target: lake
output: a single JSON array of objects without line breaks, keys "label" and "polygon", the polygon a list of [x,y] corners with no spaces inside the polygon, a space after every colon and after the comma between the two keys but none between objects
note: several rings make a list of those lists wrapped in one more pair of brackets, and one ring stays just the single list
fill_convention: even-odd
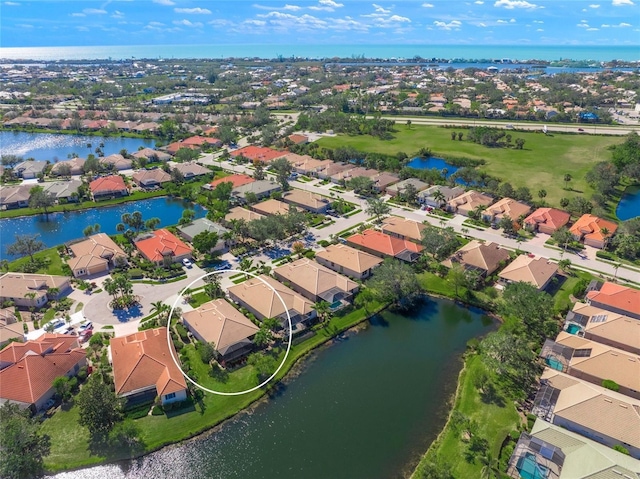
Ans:
[{"label": "lake", "polygon": [[441,170],[445,168],[447,169],[446,179],[448,178],[455,172],[460,168],[446,162],[444,159],[436,157],[431,157],[427,158],[415,157],[405,165],[408,167],[418,169],[434,169]]},{"label": "lake", "polygon": [[640,216],[640,185],[636,185],[627,187],[621,199],[616,208],[616,215],[618,219],[624,221],[635,217]]},{"label": "lake", "polygon": [[157,198],[129,202],[118,205],[68,212],[50,213],[47,217],[41,214],[30,216],[4,219],[0,219],[0,228],[3,232],[0,238],[0,259],[16,259],[6,254],[6,249],[9,244],[13,243],[15,234],[38,234],[47,247],[53,247],[71,240],[83,237],[83,231],[86,227],[97,223],[101,225],[100,231],[109,234],[117,234],[116,225],[121,222],[122,214],[137,211],[141,212],[145,220],[154,217],[161,218],[160,226],[165,226],[177,224],[185,208],[192,208],[196,213],[196,219],[206,215],[206,210],[199,205],[174,198],[161,197]]},{"label": "lake", "polygon": [[447,401],[455,391],[463,351],[468,340],[495,330],[495,323],[479,311],[467,309],[447,300],[430,299],[410,317],[386,312],[373,318],[368,327],[312,354],[304,361],[299,375],[287,381],[275,398],[262,402],[250,412],[239,414],[215,432],[180,445],[172,446],[125,464],[100,466],[56,475],[56,479],[189,477],[193,478],[276,478],[280,479],[323,478],[375,479],[403,477],[410,472],[444,425],[448,411]]},{"label": "lake", "polygon": [[[117,153],[124,149],[131,153],[137,151],[140,146],[153,148],[156,140],[148,139],[92,136],[80,135],[37,133],[32,133],[15,131],[0,131],[0,155],[14,154],[25,158],[33,158],[37,160],[48,160],[52,162],[66,160],[70,154],[75,153],[80,157],[85,158],[91,153],[95,154],[95,150],[101,143],[105,144],[102,148],[105,156]],[[91,148],[87,148],[87,144],[91,144]]]}]

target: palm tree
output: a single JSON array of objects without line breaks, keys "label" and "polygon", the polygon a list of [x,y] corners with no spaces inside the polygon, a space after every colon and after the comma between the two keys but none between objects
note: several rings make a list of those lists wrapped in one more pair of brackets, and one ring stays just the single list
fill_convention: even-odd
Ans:
[{"label": "palm tree", "polygon": [[439,189],[434,192],[432,196],[435,202],[437,202],[439,207],[441,207],[444,202],[445,202],[446,198],[444,194],[442,193],[440,189]]},{"label": "palm tree", "polygon": [[569,189],[569,184],[572,179],[572,175],[570,174],[566,174],[564,175],[565,189]]},{"label": "palm tree", "polygon": [[263,324],[258,331],[254,335],[253,341],[256,346],[261,347],[267,345],[272,339],[272,334],[270,330]]},{"label": "palm tree", "polygon": [[461,231],[465,236],[467,235],[469,231],[468,228],[462,228]]},{"label": "palm tree", "polygon": [[613,280],[614,282],[616,281],[618,268],[621,266],[621,263],[615,263],[613,264],[614,272],[614,276]]},{"label": "palm tree", "polygon": [[501,473],[500,466],[498,459],[494,457],[491,451],[487,450],[486,452],[480,459],[483,465],[480,475],[481,479],[488,479],[497,478],[501,477]]},{"label": "palm tree", "polygon": [[317,315],[320,319],[320,321],[324,323],[324,322],[329,320],[331,316],[331,309],[330,304],[326,301],[319,301],[313,306],[316,311]]},{"label": "palm tree", "polygon": [[[244,257],[239,263],[239,269],[245,273],[250,271],[253,265],[253,260],[248,257]],[[245,274],[245,278],[249,278],[247,274]]]},{"label": "palm tree", "polygon": [[165,316],[165,312],[166,314],[170,308],[169,306],[165,304],[161,301],[151,302],[151,314],[156,313],[159,319]]},{"label": "palm tree", "polygon": [[538,191],[538,195],[542,202],[543,203],[544,203],[544,199],[547,195],[547,193],[545,189],[541,189]]},{"label": "palm tree", "polygon": [[608,228],[604,227],[602,228],[601,229],[601,233],[603,236],[604,247],[606,248],[610,238],[610,231]]}]

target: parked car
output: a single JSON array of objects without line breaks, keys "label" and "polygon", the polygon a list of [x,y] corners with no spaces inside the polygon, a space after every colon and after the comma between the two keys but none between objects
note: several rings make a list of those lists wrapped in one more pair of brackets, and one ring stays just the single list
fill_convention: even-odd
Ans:
[{"label": "parked car", "polygon": [[85,342],[86,341],[92,337],[93,331],[92,329],[87,329],[83,331],[82,331],[79,337],[79,338],[81,342]]},{"label": "parked car", "polygon": [[184,258],[182,261],[183,265],[188,268],[192,268],[193,264],[188,258]]},{"label": "parked car", "polygon": [[94,329],[93,328],[92,322],[89,321],[89,322],[82,324],[79,328],[80,331],[90,330]]},{"label": "parked car", "polygon": [[584,129],[582,128],[578,128],[578,132],[584,132]]}]

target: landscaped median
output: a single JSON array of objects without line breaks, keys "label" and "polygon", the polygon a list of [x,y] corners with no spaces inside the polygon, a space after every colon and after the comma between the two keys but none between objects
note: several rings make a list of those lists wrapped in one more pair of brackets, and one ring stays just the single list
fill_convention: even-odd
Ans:
[{"label": "landscaped median", "polygon": [[[148,453],[169,444],[176,443],[197,435],[215,426],[246,408],[266,394],[278,381],[282,379],[296,362],[317,347],[344,331],[364,321],[371,316],[384,309],[386,305],[371,301],[366,310],[361,308],[331,319],[325,327],[319,329],[315,335],[298,344],[292,345],[290,353],[278,374],[268,387],[240,396],[221,396],[210,394],[205,395],[201,404],[192,405],[181,411],[173,411],[166,415],[149,415],[135,421],[141,432],[140,436],[144,444],[144,453]],[[129,458],[128,451],[118,449],[108,456],[104,454],[92,455],[88,446],[90,441],[88,429],[78,425],[79,412],[75,405],[65,410],[60,410],[43,423],[41,433],[51,436],[51,452],[45,459],[46,470],[53,472],[67,469],[80,468],[108,461],[115,461]],[[248,377],[253,377],[253,366],[246,366],[229,374],[225,389],[247,381]]]}]

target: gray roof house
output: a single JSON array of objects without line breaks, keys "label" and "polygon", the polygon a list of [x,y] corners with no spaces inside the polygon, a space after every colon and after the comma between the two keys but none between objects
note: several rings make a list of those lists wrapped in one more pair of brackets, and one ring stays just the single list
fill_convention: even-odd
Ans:
[{"label": "gray roof house", "polygon": [[259,180],[234,188],[232,191],[232,198],[241,203],[245,203],[245,195],[248,193],[252,193],[256,195],[258,199],[269,197],[273,193],[281,190],[281,186],[277,183],[267,180]]},{"label": "gray roof house", "polygon": [[29,160],[17,164],[14,168],[14,172],[20,177],[24,179],[32,179],[36,178],[39,174],[43,172],[47,165],[47,161],[37,161]]},{"label": "gray roof house", "polygon": [[[63,200],[69,201],[74,199],[74,194],[78,192],[78,188],[83,184],[82,180],[78,179],[72,179],[68,181],[45,182],[41,184],[44,191],[55,196],[58,201]],[[76,194],[75,199],[78,199]]]},{"label": "gray roof house", "polygon": [[390,186],[386,187],[386,193],[392,196],[397,196],[398,194],[403,192],[405,188],[409,185],[413,185],[417,192],[425,190],[430,185],[416,178],[408,178]]},{"label": "gray roof house", "polygon": [[30,195],[30,189],[35,185],[26,185],[18,185],[4,186],[0,187],[0,208],[5,209],[11,209],[24,207],[28,206]]},{"label": "gray roof house", "polygon": [[188,224],[178,226],[179,235],[191,243],[194,237],[203,232],[215,232],[219,238],[218,242],[212,251],[223,251],[230,245],[221,237],[230,230],[205,218],[199,218]]},{"label": "gray roof house", "polygon": [[[423,204],[436,208],[441,207],[449,201],[461,195],[466,191],[462,188],[457,186],[452,188],[447,186],[439,185],[435,185],[418,193],[418,201]],[[444,197],[444,200],[437,201],[434,197],[437,191],[440,191]]]},{"label": "gray roof house", "polygon": [[188,179],[207,174],[212,172],[207,168],[202,166],[194,161],[190,162],[187,162],[175,164],[172,168],[181,172],[185,179]]}]

